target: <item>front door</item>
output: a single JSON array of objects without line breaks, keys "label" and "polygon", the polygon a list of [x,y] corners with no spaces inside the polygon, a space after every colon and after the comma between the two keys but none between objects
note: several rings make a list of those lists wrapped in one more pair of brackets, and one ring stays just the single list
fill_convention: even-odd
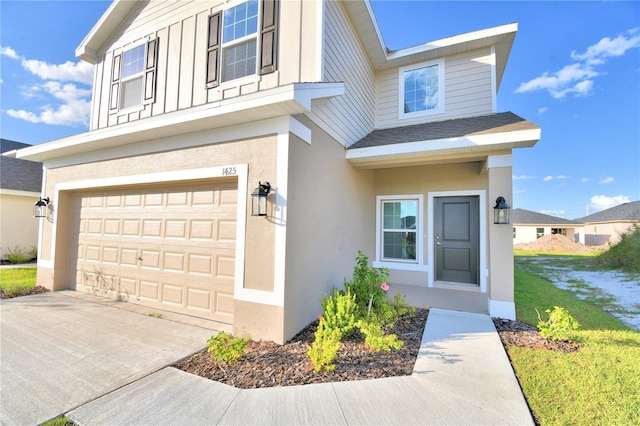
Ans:
[{"label": "front door", "polygon": [[479,202],[477,196],[456,196],[452,197],[440,197],[435,199],[435,262],[436,270],[435,277],[436,281],[440,281],[471,284],[479,284],[478,266],[479,262]]}]

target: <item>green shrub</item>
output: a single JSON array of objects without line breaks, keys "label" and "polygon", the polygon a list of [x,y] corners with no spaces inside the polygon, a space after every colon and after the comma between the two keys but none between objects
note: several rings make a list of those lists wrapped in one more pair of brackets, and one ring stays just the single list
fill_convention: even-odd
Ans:
[{"label": "green shrub", "polygon": [[384,331],[380,325],[370,321],[361,320],[356,324],[360,330],[365,336],[365,343],[375,351],[389,351],[392,349],[398,350],[402,348],[404,342],[400,341],[395,334],[385,335]]},{"label": "green shrub", "polygon": [[596,257],[594,261],[598,266],[608,268],[620,269],[629,272],[640,272],[640,224],[633,224],[630,228],[620,235],[620,239],[616,242],[610,245],[609,249]]},{"label": "green shrub", "polygon": [[376,311],[388,301],[387,293],[389,286],[387,283],[389,273],[387,268],[377,268],[369,267],[368,262],[368,257],[359,249],[354,270],[352,280],[345,282],[345,288],[354,295],[358,308],[359,316],[367,316]]},{"label": "green shrub", "polygon": [[220,333],[212,337],[207,341],[208,351],[214,359],[228,364],[236,361],[245,353],[246,347],[250,339],[248,338],[242,338],[234,337],[221,331]]},{"label": "green shrub", "polygon": [[37,249],[33,248],[27,251],[19,246],[17,246],[12,249],[8,249],[8,254],[5,256],[10,263],[15,264],[30,262],[37,257]]},{"label": "green shrub", "polygon": [[325,326],[333,330],[337,330],[340,334],[340,338],[348,335],[353,329],[356,323],[356,314],[358,309],[355,297],[348,289],[346,293],[334,290],[333,295],[325,297],[321,302],[323,309],[323,318],[325,322]]},{"label": "green shrub", "polygon": [[571,332],[578,329],[580,325],[576,319],[570,315],[568,311],[562,307],[554,306],[554,310],[548,309],[545,311],[549,316],[548,321],[543,321],[540,317],[540,313],[536,310],[538,313],[538,328],[542,337],[549,338],[553,340],[567,340]]},{"label": "green shrub", "polygon": [[316,372],[324,371],[333,371],[335,368],[335,359],[341,344],[340,341],[340,334],[339,330],[328,327],[326,322],[323,317],[321,317],[315,335],[315,339],[308,351],[308,354],[314,366]]}]

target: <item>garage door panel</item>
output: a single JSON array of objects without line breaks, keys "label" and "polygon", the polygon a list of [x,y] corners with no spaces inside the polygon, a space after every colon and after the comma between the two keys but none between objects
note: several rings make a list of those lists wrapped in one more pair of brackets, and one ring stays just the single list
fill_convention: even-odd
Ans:
[{"label": "garage door panel", "polygon": [[76,279],[68,285],[76,289],[123,299],[133,302],[231,323],[233,316],[233,288],[234,284],[237,182],[221,184],[177,185],[173,187],[133,188],[79,194],[74,198],[73,221],[74,233],[70,250],[70,276]]}]

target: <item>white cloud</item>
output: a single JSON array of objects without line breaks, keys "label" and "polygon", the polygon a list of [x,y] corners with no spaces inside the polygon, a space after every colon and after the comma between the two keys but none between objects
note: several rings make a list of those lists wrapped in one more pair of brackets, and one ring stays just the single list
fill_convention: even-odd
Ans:
[{"label": "white cloud", "polygon": [[45,105],[33,107],[37,112],[20,109],[6,109],[6,113],[11,117],[35,123],[41,123],[53,125],[78,126],[88,126],[90,117],[91,86],[93,79],[94,66],[82,61],[75,62],[67,61],[61,64],[50,64],[46,62],[34,59],[27,59],[17,53],[10,47],[0,47],[0,54],[19,61],[24,69],[43,80],[43,82],[21,88],[22,98]]},{"label": "white cloud", "polygon": [[49,64],[45,62],[37,60],[28,60],[24,59],[22,62],[23,67],[33,74],[45,80],[68,81],[81,83],[91,85],[93,80],[93,75],[94,65],[81,61],[75,63],[68,61],[62,64]]},{"label": "white cloud", "polygon": [[621,204],[630,202],[630,199],[626,196],[621,195],[610,197],[603,195],[597,195],[590,198],[589,203],[589,208],[594,211],[599,211],[607,209]]},{"label": "white cloud", "polygon": [[10,57],[8,58],[15,59],[20,59],[16,52],[10,47],[6,47],[0,46],[0,55]]},{"label": "white cloud", "polygon": [[566,215],[566,211],[564,210],[541,210],[540,213],[548,215],[561,217]]},{"label": "white cloud", "polygon": [[599,181],[599,184],[607,184],[615,182],[613,177],[605,177]]},{"label": "white cloud", "polygon": [[547,107],[542,107],[538,109],[538,115],[541,115],[547,112],[549,108]]},{"label": "white cloud", "polygon": [[534,179],[534,176],[526,175],[517,175],[519,176],[513,175],[512,178],[514,180],[525,180]]},{"label": "white cloud", "polygon": [[603,63],[605,58],[620,56],[624,55],[627,50],[637,47],[640,47],[640,33],[638,33],[639,28],[633,28],[635,29],[628,30],[625,35],[619,35],[615,38],[604,37],[597,43],[587,48],[586,52],[579,54],[574,51],[570,54],[572,59],[582,61],[594,61],[598,64]]},{"label": "white cloud", "polygon": [[589,178],[581,178],[580,183],[587,183],[589,182]]},{"label": "white cloud", "polygon": [[42,106],[39,114],[30,111],[9,109],[6,112],[9,116],[34,123],[41,123],[53,125],[80,126],[88,126],[90,115],[90,100],[91,90],[79,88],[75,85],[70,83],[64,84],[57,82],[49,81],[41,85],[30,88],[35,91],[42,91],[63,102],[54,106],[48,105]]},{"label": "white cloud", "polygon": [[613,39],[606,37],[602,38],[599,42],[587,48],[584,53],[577,53],[573,51],[570,56],[576,62],[565,66],[558,71],[551,73],[547,72],[529,81],[520,84],[514,93],[526,93],[545,89],[554,99],[561,99],[569,95],[577,97],[589,96],[593,91],[594,83],[593,79],[603,74],[593,68],[605,64],[608,58],[624,55],[629,49],[640,47],[640,35],[637,28],[627,31],[624,35],[620,35]]},{"label": "white cloud", "polygon": [[555,176],[547,176],[542,180],[546,181],[559,180],[569,179],[569,176],[563,175],[559,175]]}]

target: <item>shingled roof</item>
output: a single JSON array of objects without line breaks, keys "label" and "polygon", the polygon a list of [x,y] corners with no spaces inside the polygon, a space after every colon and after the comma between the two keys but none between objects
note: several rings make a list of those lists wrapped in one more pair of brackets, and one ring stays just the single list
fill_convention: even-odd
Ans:
[{"label": "shingled roof", "polygon": [[[0,168],[2,171],[0,174],[0,189],[33,192],[40,192],[42,184],[42,163],[33,162],[0,155]],[[1,153],[23,148],[31,145],[5,139],[0,139],[0,149]]]},{"label": "shingled roof", "polygon": [[513,210],[511,213],[511,222],[515,225],[567,225],[582,226],[582,223],[577,221],[544,214],[518,208]]},{"label": "shingled roof", "polygon": [[619,222],[623,221],[640,222],[640,200],[619,205],[575,220],[581,223],[608,222]]},{"label": "shingled roof", "polygon": [[353,149],[423,141],[454,138],[475,135],[483,135],[524,130],[531,130],[540,129],[537,125],[511,112],[499,113],[481,116],[447,120],[394,128],[375,130],[348,148]]}]

